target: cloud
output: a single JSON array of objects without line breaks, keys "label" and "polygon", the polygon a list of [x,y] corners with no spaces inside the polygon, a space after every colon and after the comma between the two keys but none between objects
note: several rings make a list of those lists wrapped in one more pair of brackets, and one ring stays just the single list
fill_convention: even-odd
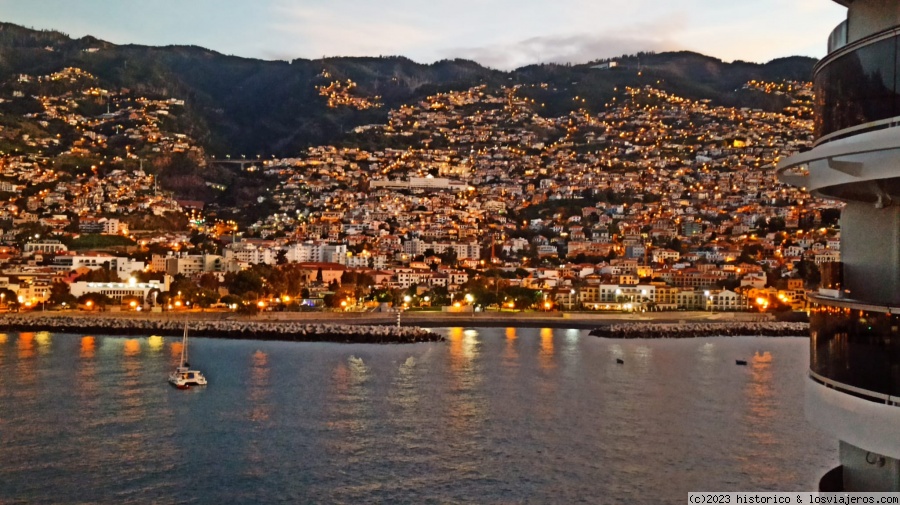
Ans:
[{"label": "cloud", "polygon": [[557,35],[535,36],[513,43],[488,45],[479,47],[457,48],[442,51],[443,57],[471,59],[490,67],[507,70],[535,63],[582,63],[598,59],[608,58],[645,51],[665,51],[682,49],[683,45],[674,41],[685,26],[684,16],[677,14],[664,21],[639,24],[614,30],[602,29],[604,33],[592,34]]},{"label": "cloud", "polygon": [[400,20],[387,22],[375,22],[363,12],[347,12],[339,9],[297,5],[289,2],[281,2],[274,5],[277,20],[271,24],[271,28],[290,37],[291,42],[289,46],[277,51],[282,59],[289,53],[315,56],[399,55],[407,53],[410,47],[427,43],[431,38],[427,31],[420,28],[411,23],[404,23]]},{"label": "cloud", "polygon": [[574,35],[572,36],[556,36],[534,37],[512,44],[470,48],[461,48],[444,51],[445,57],[470,59],[493,68],[508,70],[535,63],[582,63],[594,60],[613,57],[645,51],[661,51],[678,49],[678,45],[672,42],[621,37],[613,37],[589,35]]}]

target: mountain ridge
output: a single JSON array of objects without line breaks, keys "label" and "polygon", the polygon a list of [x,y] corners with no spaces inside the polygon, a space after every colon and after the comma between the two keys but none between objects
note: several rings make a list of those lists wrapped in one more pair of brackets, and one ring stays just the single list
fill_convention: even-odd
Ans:
[{"label": "mountain ridge", "polygon": [[[727,62],[694,52],[644,53],[613,58],[620,66],[605,71],[591,68],[596,62],[581,64],[533,64],[510,71],[493,70],[468,59],[451,59],[422,64],[402,56],[370,57],[331,57],[319,59],[264,60],[224,54],[195,45],[148,46],[133,44],[117,45],[88,35],[77,39],[55,30],[33,30],[9,23],[0,23],[0,81],[10,81],[18,74],[48,74],[73,65],[95,75],[104,86],[185,99],[185,132],[198,140],[212,155],[287,156],[311,146],[338,142],[355,126],[385,122],[388,110],[423,100],[427,95],[484,84],[495,86],[548,82],[547,91],[539,94],[548,114],[561,115],[575,110],[570,95],[584,97],[587,109],[597,111],[623,86],[653,85],[688,98],[703,99],[730,106],[749,106],[774,110],[784,106],[774,97],[747,97],[735,91],[748,80],[809,80],[816,59],[798,56],[779,58],[766,63]],[[351,81],[359,97],[378,97],[379,106],[359,110],[348,107],[332,107],[316,88]]]}]

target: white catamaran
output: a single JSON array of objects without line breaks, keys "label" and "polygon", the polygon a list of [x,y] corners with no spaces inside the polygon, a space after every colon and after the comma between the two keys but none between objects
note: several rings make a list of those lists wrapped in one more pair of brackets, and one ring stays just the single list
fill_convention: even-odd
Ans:
[{"label": "white catamaran", "polygon": [[200,370],[191,370],[188,360],[188,327],[186,322],[184,332],[180,364],[175,371],[170,374],[168,380],[172,385],[180,389],[186,389],[192,386],[198,386],[207,385],[207,380]]}]

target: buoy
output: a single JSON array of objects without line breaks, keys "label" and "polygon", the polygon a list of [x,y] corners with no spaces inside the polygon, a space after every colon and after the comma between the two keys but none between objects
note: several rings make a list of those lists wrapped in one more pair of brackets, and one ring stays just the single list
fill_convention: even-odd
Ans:
[{"label": "buoy", "polygon": [[617,358],[616,361],[617,364],[624,364],[624,360]]}]

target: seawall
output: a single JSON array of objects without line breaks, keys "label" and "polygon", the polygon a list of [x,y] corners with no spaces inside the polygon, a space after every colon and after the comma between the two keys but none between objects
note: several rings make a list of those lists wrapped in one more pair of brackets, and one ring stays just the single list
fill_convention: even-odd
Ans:
[{"label": "seawall", "polygon": [[613,324],[592,330],[590,334],[598,337],[624,339],[641,338],[687,338],[717,336],[809,336],[809,323],[787,322],[730,322],[728,323],[637,323]]},{"label": "seawall", "polygon": [[[434,332],[417,327],[407,326],[373,326],[319,323],[313,324],[299,322],[207,320],[191,320],[189,324],[190,336],[195,337],[294,341],[301,342],[378,343],[411,343],[444,341],[444,337]],[[84,333],[114,335],[160,335],[179,336],[183,334],[185,319],[83,317],[24,315],[9,314],[0,317],[0,330],[11,331],[49,331],[65,333]]]}]

